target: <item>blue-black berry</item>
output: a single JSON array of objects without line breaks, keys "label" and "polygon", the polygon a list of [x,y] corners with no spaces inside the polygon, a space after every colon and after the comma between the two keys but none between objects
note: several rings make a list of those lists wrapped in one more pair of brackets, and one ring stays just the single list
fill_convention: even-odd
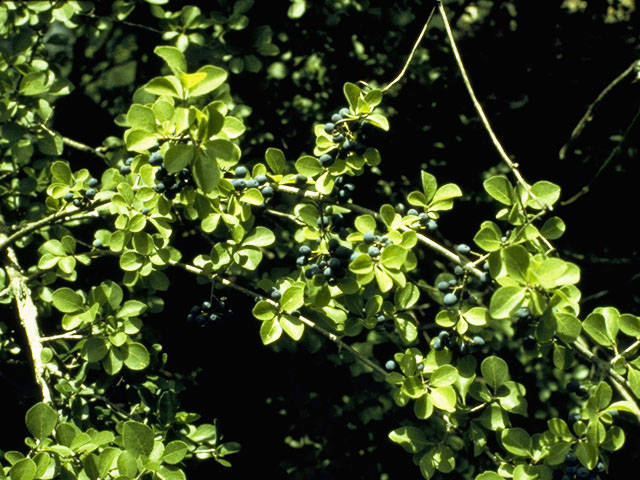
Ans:
[{"label": "blue-black berry", "polygon": [[448,306],[452,306],[458,302],[458,298],[455,294],[451,293],[449,293],[444,296],[443,301],[444,305]]}]

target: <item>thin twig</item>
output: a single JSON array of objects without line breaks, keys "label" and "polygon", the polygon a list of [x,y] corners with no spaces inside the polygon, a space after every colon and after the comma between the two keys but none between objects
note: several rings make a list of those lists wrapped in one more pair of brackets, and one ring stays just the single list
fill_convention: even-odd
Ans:
[{"label": "thin twig", "polygon": [[601,165],[598,170],[589,182],[584,186],[575,194],[566,201],[561,202],[562,206],[568,205],[574,202],[584,195],[589,193],[591,187],[602,172],[611,161],[622,149],[623,144],[633,127],[640,118],[640,110],[639,108],[634,117],[623,134],[622,138]]},{"label": "thin twig", "polygon": [[640,60],[636,60],[630,64],[627,68],[610,83],[605,87],[591,104],[572,132],[569,139],[559,152],[559,157],[561,160],[565,158],[569,144],[575,140],[580,135],[586,124],[592,120],[595,107],[603,100],[605,96],[613,90],[621,81],[640,67]]},{"label": "thin twig", "polygon": [[[464,258],[436,242],[423,234],[416,232],[417,238],[419,242],[443,256],[449,260],[464,267],[467,271],[471,272],[474,276],[479,277],[484,273],[475,267],[472,262],[465,261]],[[307,190],[302,190],[298,188],[287,185],[273,185],[277,190],[281,192],[295,195],[299,197],[308,198],[317,200],[325,198],[320,193]],[[378,213],[373,210],[351,203],[346,203],[341,206],[354,212],[364,214],[369,214],[380,222],[380,217]],[[401,227],[400,230],[405,231],[413,231],[408,227]]]},{"label": "thin twig", "polygon": [[483,124],[500,156],[509,168],[519,183],[531,197],[539,204],[540,208],[548,211],[552,211],[553,207],[539,200],[536,195],[532,192],[530,187],[523,178],[517,168],[517,166],[508,156],[498,139],[484,111],[475,94],[458,49],[443,5],[441,0],[438,0],[438,8],[443,20],[450,44],[464,83],[474,106]]},{"label": "thin twig", "polygon": [[48,127],[44,123],[40,123],[39,126],[48,133],[53,136],[57,136],[61,138],[63,144],[71,147],[77,150],[93,154],[103,160],[107,160],[107,157],[96,148],[91,147],[87,145],[72,139],[64,136],[59,133],[54,131]]},{"label": "thin twig", "polygon": [[[381,367],[374,362],[364,356],[359,352],[343,341],[336,335],[320,326],[307,317],[299,316],[300,321],[343,349],[347,351],[364,364],[386,377],[387,372]],[[264,298],[259,294],[218,275],[212,280],[225,286],[233,289],[254,299]],[[181,268],[186,271],[198,275],[207,275],[203,270],[195,266],[171,260],[169,264]],[[278,308],[279,304],[271,300],[265,299]]]},{"label": "thin twig", "polygon": [[428,18],[423,27],[415,43],[414,44],[409,56],[404,65],[401,71],[395,79],[382,89],[383,93],[387,91],[394,85],[401,80],[409,66],[417,49],[428,29],[428,27],[435,12],[436,7],[434,6],[431,11]]}]

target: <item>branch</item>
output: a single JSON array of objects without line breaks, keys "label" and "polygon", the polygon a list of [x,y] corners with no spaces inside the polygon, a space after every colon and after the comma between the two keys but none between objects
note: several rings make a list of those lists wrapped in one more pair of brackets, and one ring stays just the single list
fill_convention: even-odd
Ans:
[{"label": "branch", "polygon": [[442,1],[438,0],[438,8],[443,20],[450,44],[464,83],[474,106],[497,151],[502,159],[511,171],[519,183],[525,190],[539,205],[543,209],[547,211],[552,211],[553,207],[541,201],[533,193],[530,187],[523,178],[517,168],[517,164],[511,161],[495,134],[487,117],[473,90],[469,77],[464,66],[453,35]]},{"label": "branch", "polygon": [[[16,304],[19,319],[25,331],[32,358],[35,379],[41,390],[44,403],[51,403],[51,394],[47,383],[44,377],[46,369],[41,359],[42,347],[42,342],[37,321],[38,312],[33,300],[26,278],[22,272],[15,252],[12,247],[7,247],[4,262],[5,270],[9,279],[9,287]],[[6,237],[5,233],[0,233],[0,241],[4,241]],[[4,221],[0,215],[0,227],[5,228]]]},{"label": "branch", "polygon": [[409,56],[404,65],[401,71],[395,79],[382,89],[383,94],[390,89],[394,85],[401,80],[405,73],[414,56],[416,51],[426,32],[433,16],[435,12],[436,7],[434,6],[431,11],[428,18],[421,31],[411,51]]},{"label": "branch", "polygon": [[[466,261],[463,257],[441,245],[423,234],[416,232],[418,241],[429,248],[435,251],[449,260],[464,267],[468,271],[477,277],[481,276],[483,272],[478,269],[470,262]],[[272,185],[280,192],[291,194],[300,197],[318,200],[327,198],[317,192],[306,190],[302,190],[298,188],[287,185],[277,185]],[[341,204],[341,206],[357,213],[372,215],[376,220],[380,221],[380,217],[378,213],[373,210],[351,203]],[[409,231],[413,229],[408,227],[401,227],[401,231]]]},{"label": "branch", "polygon": [[[71,206],[66,209],[49,215],[41,219],[26,225],[9,236],[0,236],[0,252],[25,236],[45,226],[56,223],[63,223],[69,221],[78,220],[97,216],[100,214],[96,211],[88,212],[75,206]],[[94,202],[91,207],[96,208],[110,202],[106,201]]]},{"label": "branch", "polygon": [[94,155],[103,160],[107,160],[107,158],[98,148],[94,148],[82,143],[64,136],[59,133],[54,131],[47,126],[43,123],[40,123],[39,126],[48,133],[53,136],[57,136],[61,138],[63,144],[71,147],[77,150],[93,154]]},{"label": "branch", "polygon": [[[310,319],[302,316],[299,316],[300,321],[343,349],[347,350],[350,353],[357,359],[370,368],[386,377],[388,372],[374,362],[364,356],[339,338],[338,336],[318,325]],[[236,284],[227,279],[223,278],[219,276],[215,276],[212,280],[246,295],[256,300],[263,299],[263,296],[251,290]],[[169,264],[181,268],[186,271],[198,275],[207,275],[203,270],[195,266],[171,260]],[[278,308],[279,304],[269,299],[265,299]]]},{"label": "branch", "polygon": [[561,160],[565,158],[567,149],[570,143],[574,141],[581,133],[587,123],[591,121],[593,117],[593,112],[595,108],[604,98],[610,92],[625,78],[630,74],[640,69],[640,59],[633,62],[619,75],[609,84],[605,87],[591,104],[572,132],[569,139],[559,152],[559,157]]}]

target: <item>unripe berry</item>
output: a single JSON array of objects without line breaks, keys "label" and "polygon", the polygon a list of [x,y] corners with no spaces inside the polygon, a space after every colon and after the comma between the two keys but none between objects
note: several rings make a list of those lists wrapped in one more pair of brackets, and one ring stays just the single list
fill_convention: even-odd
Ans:
[{"label": "unripe berry", "polygon": [[458,302],[458,298],[455,294],[451,293],[449,293],[444,296],[443,301],[444,305],[448,306],[452,306]]}]

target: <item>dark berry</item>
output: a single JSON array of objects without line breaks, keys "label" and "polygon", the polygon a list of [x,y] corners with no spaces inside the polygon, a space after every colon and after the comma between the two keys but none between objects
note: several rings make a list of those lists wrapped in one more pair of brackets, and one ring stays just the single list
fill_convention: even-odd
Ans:
[{"label": "dark berry", "polygon": [[196,315],[201,313],[201,306],[197,305],[194,305],[191,309],[191,313],[196,314]]},{"label": "dark berry", "polygon": [[259,185],[262,185],[268,181],[268,179],[266,175],[262,174],[255,176],[255,180],[257,181]]},{"label": "dark berry", "polygon": [[484,272],[480,275],[479,279],[481,283],[488,283],[490,280],[491,279],[489,274],[487,273],[489,272]]},{"label": "dark berry", "polygon": [[235,168],[235,172],[234,173],[237,178],[244,178],[248,173],[248,169],[244,166],[239,166]]},{"label": "dark berry", "polygon": [[282,295],[280,291],[276,288],[274,286],[270,292],[270,298],[274,300],[278,300],[280,299]]},{"label": "dark berry", "polygon": [[125,161],[125,165],[129,166],[130,165],[133,163],[134,159],[133,157],[128,157]]},{"label": "dark berry", "polygon": [[99,183],[99,180],[93,177],[88,180],[87,185],[90,187],[97,187]]},{"label": "dark berry", "polygon": [[344,134],[340,133],[337,134],[333,136],[333,141],[337,143],[340,143],[344,141],[345,139],[345,138]]},{"label": "dark berry", "polygon": [[328,217],[323,215],[321,215],[317,220],[317,226],[320,227],[324,227],[328,226],[330,221]]},{"label": "dark berry", "polygon": [[367,148],[364,144],[360,143],[356,143],[353,149],[356,154],[358,155],[362,155],[366,152],[366,148]]},{"label": "dark berry", "polygon": [[376,317],[376,321],[379,323],[383,322],[387,319],[386,318],[384,314],[380,314]]},{"label": "dark berry", "polygon": [[77,198],[76,197],[73,201],[73,205],[77,207],[81,207],[82,206],[82,202],[81,199]]},{"label": "dark berry", "polygon": [[333,131],[335,127],[334,123],[329,122],[324,125],[324,131],[329,134],[331,134]]},{"label": "dark berry", "polygon": [[74,193],[72,192],[67,192],[63,197],[63,198],[65,201],[69,201],[73,200],[74,196]]},{"label": "dark berry", "polygon": [[332,268],[327,266],[323,271],[323,275],[327,277],[331,277],[333,274]]},{"label": "dark berry", "polygon": [[444,305],[448,306],[452,306],[458,302],[458,298],[455,294],[451,293],[449,293],[444,296],[443,301]]},{"label": "dark berry", "polygon": [[535,337],[532,335],[528,335],[524,337],[523,342],[523,347],[526,349],[531,349],[535,347],[537,343]]},{"label": "dark berry", "polygon": [[432,346],[434,350],[438,351],[443,350],[445,346],[443,342],[440,337],[436,337],[433,341]]},{"label": "dark berry", "polygon": [[349,151],[353,150],[353,149],[355,145],[353,142],[347,139],[347,140],[344,141],[342,145],[342,149],[348,152]]},{"label": "dark berry", "polygon": [[323,154],[323,155],[319,157],[319,159],[320,163],[324,166],[328,166],[329,165],[333,162],[333,158],[331,155],[327,154]]},{"label": "dark berry", "polygon": [[457,285],[457,281],[458,280],[452,279],[448,281],[449,286],[453,287]]},{"label": "dark berry", "polygon": [[297,174],[295,180],[297,185],[305,185],[307,182],[307,178],[306,176],[301,174]]},{"label": "dark berry", "polygon": [[417,210],[412,208],[407,211],[407,215],[409,215],[418,216],[419,214]]},{"label": "dark berry", "polygon": [[334,252],[336,257],[344,259],[348,258],[352,255],[353,251],[349,248],[344,246],[338,246]]},{"label": "dark berry", "polygon": [[197,315],[195,320],[197,324],[203,326],[207,323],[208,319],[208,317],[207,316],[203,314],[198,314],[200,315]]},{"label": "dark berry", "polygon": [[255,179],[251,179],[247,181],[246,180],[246,184],[247,188],[255,188],[259,186],[259,184],[257,180]]},{"label": "dark berry", "polygon": [[589,394],[587,389],[585,386],[581,385],[575,393],[580,397],[585,397]]},{"label": "dark berry", "polygon": [[375,236],[373,232],[368,232],[363,235],[363,241],[367,244],[373,244],[375,239]]},{"label": "dark berry", "polygon": [[308,258],[305,256],[300,256],[296,258],[296,264],[299,266],[303,266],[307,264],[308,262]]},{"label": "dark berry", "polygon": [[396,368],[396,364],[395,361],[391,360],[388,360],[385,364],[385,368],[388,370],[392,370]]},{"label": "dark berry", "polygon": [[599,461],[594,469],[595,472],[599,474],[604,473],[605,471],[605,466],[603,462]]},{"label": "dark berry", "polygon": [[370,248],[369,246],[368,252],[367,252],[370,257],[377,257],[379,254],[380,256],[380,250],[379,248],[375,246],[371,246]]},{"label": "dark berry", "polygon": [[584,467],[582,466],[578,468],[576,472],[576,478],[579,480],[586,480],[589,474],[589,471]]},{"label": "dark berry", "polygon": [[272,197],[274,194],[274,190],[270,185],[266,185],[261,191],[262,195],[267,198],[270,197]]},{"label": "dark berry", "polygon": [[337,258],[334,257],[330,258],[328,262],[328,266],[333,269],[337,269],[337,268],[341,267],[341,261]]},{"label": "dark berry", "polygon": [[90,188],[88,189],[87,189],[85,194],[87,198],[91,199],[94,198],[97,193],[97,190],[94,188]]},{"label": "dark berry", "polygon": [[165,184],[163,183],[158,183],[154,186],[154,190],[158,193],[162,193],[165,192],[166,188]]},{"label": "dark berry", "polygon": [[442,291],[443,292],[447,291],[449,288],[449,282],[447,281],[440,281],[437,285],[438,290]]},{"label": "dark berry", "polygon": [[454,269],[454,273],[456,276],[460,276],[463,275],[464,271],[463,267],[459,265],[457,265]]},{"label": "dark berry", "polygon": [[311,251],[311,248],[307,245],[303,245],[299,247],[298,251],[301,255],[306,256],[310,255]]},{"label": "dark berry", "polygon": [[567,391],[571,393],[575,393],[579,390],[580,386],[580,384],[577,379],[573,378],[567,383],[566,387]]},{"label": "dark berry", "polygon": [[342,120],[342,116],[338,113],[339,114],[333,114],[331,117],[331,121],[335,123],[341,120]]},{"label": "dark berry", "polygon": [[144,215],[148,215],[151,211],[152,210],[148,207],[144,207],[141,211],[142,214]]},{"label": "dark berry", "polygon": [[103,247],[103,243],[102,240],[98,239],[95,239],[92,244],[93,244],[94,247],[99,248]]},{"label": "dark berry", "polygon": [[163,157],[162,153],[158,152],[155,152],[150,155],[149,159],[149,163],[152,165],[158,165],[162,163]]},{"label": "dark berry", "polygon": [[201,306],[201,310],[207,312],[208,312],[211,310],[212,306],[212,304],[208,301],[204,301]]},{"label": "dark berry", "polygon": [[517,310],[517,314],[518,318],[523,319],[527,318],[530,316],[530,312],[528,308],[526,307],[522,307]]},{"label": "dark berry", "polygon": [[438,226],[436,221],[431,219],[427,222],[427,229],[428,227],[429,231],[433,231],[437,230]]},{"label": "dark berry", "polygon": [[243,190],[247,185],[245,180],[236,178],[231,180],[231,184],[232,184],[235,190]]},{"label": "dark berry", "polygon": [[474,336],[472,340],[473,340],[474,345],[478,346],[480,347],[485,345],[485,339],[480,336]]},{"label": "dark berry", "polygon": [[208,316],[208,320],[211,322],[214,322],[219,318],[217,313],[212,313]]},{"label": "dark berry", "polygon": [[567,421],[569,425],[570,426],[571,426],[580,420],[580,414],[577,412],[570,412],[568,416]]},{"label": "dark berry", "polygon": [[457,249],[458,253],[463,254],[467,254],[470,252],[470,248],[468,245],[464,244],[461,244],[457,246]]},{"label": "dark berry", "polygon": [[337,239],[333,238],[331,238],[328,243],[328,247],[329,251],[333,252],[337,249],[339,245],[339,241]]},{"label": "dark berry", "polygon": [[342,119],[347,118],[350,114],[350,110],[346,107],[339,110],[339,115],[340,115]]}]

